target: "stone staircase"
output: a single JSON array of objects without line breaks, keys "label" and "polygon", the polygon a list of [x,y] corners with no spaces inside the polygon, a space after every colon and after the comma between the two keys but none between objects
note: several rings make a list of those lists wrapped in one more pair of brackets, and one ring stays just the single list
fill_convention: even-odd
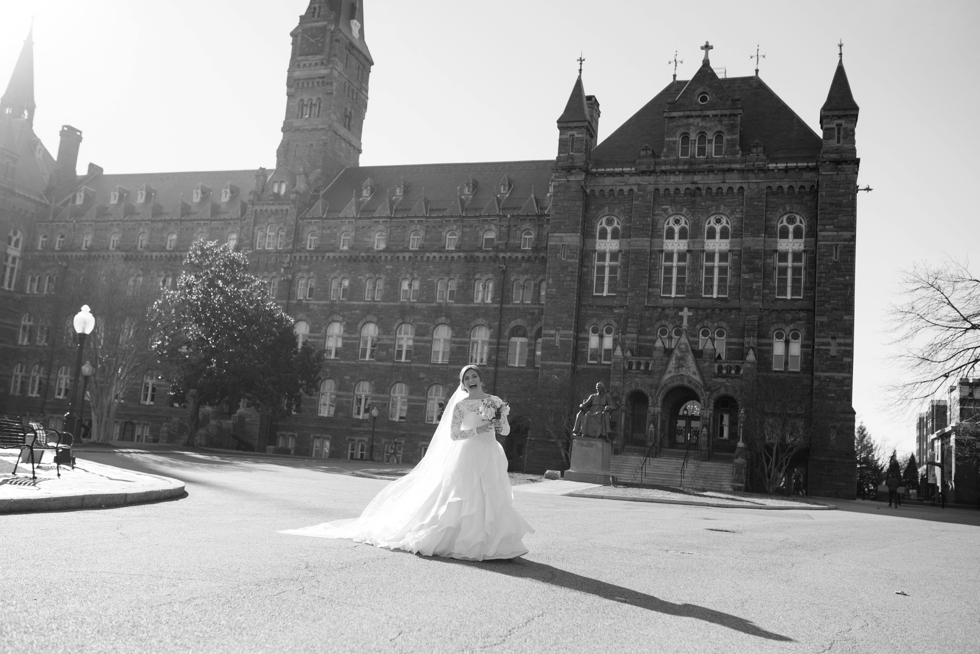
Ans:
[{"label": "stone staircase", "polygon": [[730,492],[733,464],[729,461],[699,461],[693,452],[685,467],[683,455],[679,456],[672,453],[648,460],[641,479],[640,470],[644,455],[636,453],[624,453],[610,457],[610,472],[617,484],[638,484],[664,486],[676,488]]}]

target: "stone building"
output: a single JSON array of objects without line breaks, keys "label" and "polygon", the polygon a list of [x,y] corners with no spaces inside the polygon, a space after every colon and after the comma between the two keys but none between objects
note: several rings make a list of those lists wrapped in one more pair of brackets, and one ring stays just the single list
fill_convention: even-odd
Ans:
[{"label": "stone building", "polygon": [[980,478],[978,474],[977,449],[977,439],[980,432],[980,379],[963,378],[948,388],[945,399],[931,400],[926,410],[918,415],[916,432],[917,436],[916,460],[919,464],[920,487],[924,498],[933,498],[941,485],[947,494],[947,501],[971,505],[980,505]]},{"label": "stone building", "polygon": [[[84,176],[73,176],[82,133],[65,126],[57,162],[42,149],[44,168],[70,179],[17,181],[31,198],[0,205],[0,231],[18,236],[20,267],[3,296],[3,410],[55,414],[67,409],[58,376],[71,352],[42,364],[36,334],[17,344],[36,297],[32,280],[115,258],[132,262],[141,278],[166,287],[180,272],[182,253],[194,239],[207,238],[250,250],[253,269],[296,322],[298,339],[309,339],[326,351],[321,392],[288,421],[258,423],[247,436],[256,447],[280,447],[299,455],[415,461],[423,454],[443,401],[455,390],[457,370],[470,360],[482,364],[489,389],[511,401],[515,428],[504,444],[513,467],[535,472],[563,466],[558,440],[580,400],[601,380],[618,403],[612,418],[617,469],[632,472],[650,455],[666,456],[695,447],[701,459],[730,464],[750,390],[764,383],[788,391],[783,404],[809,407],[801,419],[814,426],[805,464],[811,494],[850,497],[854,492],[852,392],[858,112],[840,59],[815,133],[758,77],[720,78],[711,67],[707,42],[702,65],[690,80],[674,80],[603,141],[598,142],[599,101],[585,92],[581,69],[558,121],[554,157],[530,161],[360,167],[358,163],[372,65],[361,3],[313,0],[293,31],[283,138],[271,170],[112,175],[93,165]],[[150,374],[121,412],[120,439],[161,439],[161,426],[181,409],[163,407],[166,382]],[[6,134],[31,131],[19,104],[0,118],[3,155],[19,172],[32,152]],[[19,66],[10,88],[23,83]]]}]

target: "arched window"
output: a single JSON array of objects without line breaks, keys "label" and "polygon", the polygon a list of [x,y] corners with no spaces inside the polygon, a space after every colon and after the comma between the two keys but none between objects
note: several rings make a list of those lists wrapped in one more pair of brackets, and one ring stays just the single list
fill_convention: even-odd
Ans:
[{"label": "arched window", "polygon": [[444,279],[438,279],[437,281],[437,285],[436,302],[447,302],[448,280]]},{"label": "arched window", "polygon": [[410,250],[418,250],[421,246],[422,238],[422,234],[418,231],[413,231],[410,235],[409,242],[409,246]]},{"label": "arched window", "polygon": [[526,367],[527,363],[528,345],[528,341],[527,330],[522,326],[516,326],[511,331],[508,344],[508,366],[513,367]]},{"label": "arched window", "polygon": [[264,243],[264,228],[258,228],[256,232],[254,243],[254,249],[259,250],[263,249]]},{"label": "arched window", "polygon": [[83,250],[87,250],[91,249],[92,244],[93,240],[93,235],[90,233],[85,233],[82,238],[81,249]]},{"label": "arched window", "polygon": [[401,302],[409,301],[413,302],[418,301],[420,286],[420,279],[406,279],[401,280],[400,297]]},{"label": "arched window", "polygon": [[354,419],[368,419],[370,416],[371,400],[371,386],[369,381],[360,381],[355,386],[354,392],[353,415]]},{"label": "arched window", "polygon": [[36,339],[36,345],[47,345],[50,329],[50,327],[48,323],[42,320],[39,324],[38,327]]},{"label": "arched window", "polygon": [[311,231],[307,236],[306,245],[306,250],[312,250],[316,249],[318,242],[318,236],[316,232]]},{"label": "arched window", "polygon": [[307,292],[307,286],[308,282],[307,277],[303,276],[299,277],[297,287],[297,299],[305,299]]},{"label": "arched window", "polygon": [[448,363],[451,343],[451,330],[449,326],[445,324],[439,324],[433,329],[431,356],[431,362],[439,364]]},{"label": "arched window", "polygon": [[381,250],[385,249],[387,236],[384,231],[379,231],[375,233],[374,242],[374,250]]},{"label": "arched window", "polygon": [[721,133],[714,135],[713,142],[713,146],[712,157],[722,157],[724,154],[724,137]]},{"label": "arched window", "polygon": [[538,303],[543,306],[545,304],[546,296],[546,281],[542,280],[539,284],[538,295]]},{"label": "arched window", "polygon": [[801,371],[801,333],[795,330],[790,332],[789,337],[788,358],[787,362],[789,371]]},{"label": "arched window", "polygon": [[57,278],[57,277],[53,275],[45,275],[44,294],[54,294]]},{"label": "arched window", "polygon": [[696,157],[701,158],[706,157],[707,153],[707,138],[705,134],[701,134],[697,136],[696,145]]},{"label": "arched window", "polygon": [[616,294],[620,262],[620,238],[621,230],[619,220],[613,216],[607,216],[601,219],[597,228],[596,249],[594,263],[594,295],[603,296],[612,296]]},{"label": "arched window", "polygon": [[690,135],[683,134],[680,139],[679,150],[679,156],[682,158],[690,158],[691,143]]},{"label": "arched window", "polygon": [[177,233],[170,233],[167,237],[166,244],[166,250],[171,251],[176,248],[177,240]]},{"label": "arched window", "polygon": [[530,230],[526,230],[522,232],[521,239],[521,250],[528,250],[532,249],[534,237],[534,233]]},{"label": "arched window", "polygon": [[277,229],[275,225],[268,225],[266,229],[265,244],[265,249],[270,250],[275,250]]},{"label": "arched window", "polygon": [[308,340],[310,329],[308,322],[301,320],[294,323],[294,331],[297,341],[297,348],[300,348]]},{"label": "arched window", "polygon": [[[316,118],[320,117],[321,105],[321,99],[317,98],[315,102],[314,107],[312,112],[312,116]],[[311,146],[312,149],[312,143]]]},{"label": "arched window", "polygon": [[298,108],[296,118],[301,119],[304,117],[306,108],[306,100],[301,98],[298,104]]},{"label": "arched window", "polygon": [[15,396],[22,395],[24,391],[24,387],[26,372],[26,368],[24,364],[21,363],[14,366],[11,379],[10,391],[10,395]]},{"label": "arched window", "polygon": [[48,239],[48,234],[40,234],[38,242],[38,250],[44,250],[46,247]]},{"label": "arched window", "polygon": [[533,290],[534,282],[531,280],[525,280],[524,285],[523,302],[528,304],[532,303],[534,296]]},{"label": "arched window", "polygon": [[477,279],[474,285],[474,303],[492,303],[493,287],[493,279]]},{"label": "arched window", "polygon": [[67,399],[70,385],[70,378],[68,366],[60,366],[57,372],[56,385],[54,394],[56,399]]},{"label": "arched window", "polygon": [[518,280],[513,283],[513,288],[512,301],[514,304],[518,304],[522,303],[523,298],[524,284],[522,280]]},{"label": "arched window", "polygon": [[146,248],[148,237],[147,233],[142,232],[138,235],[137,246],[137,250],[145,250]]},{"label": "arched window", "polygon": [[487,363],[489,349],[490,335],[490,331],[488,327],[480,325],[473,328],[470,334],[469,363],[479,365],[483,365]]},{"label": "arched window", "polygon": [[589,330],[588,345],[588,363],[598,363],[600,355],[600,328],[596,325],[592,325]]},{"label": "arched window", "polygon": [[40,397],[41,375],[41,366],[36,364],[32,368],[30,374],[27,391],[27,395],[30,397]]},{"label": "arched window", "polygon": [[349,250],[351,246],[353,235],[349,232],[343,232],[340,237],[340,242],[339,246],[340,250]]},{"label": "arched window", "polygon": [[326,379],[321,382],[318,399],[318,406],[317,410],[318,416],[325,417],[330,417],[334,416],[336,405],[336,383],[331,379]]},{"label": "arched window", "polygon": [[278,286],[278,279],[276,275],[272,275],[268,281],[268,291],[270,296],[274,298],[277,296]]},{"label": "arched window", "polygon": [[494,248],[496,241],[496,232],[492,229],[484,232],[482,239],[482,248],[485,250],[490,250]]},{"label": "arched window", "polygon": [[237,245],[238,237],[237,232],[230,232],[227,237],[226,242],[227,248],[232,251],[234,251]]},{"label": "arched window", "polygon": [[165,273],[160,280],[160,289],[167,289],[172,286],[173,276],[169,273]]},{"label": "arched window", "polygon": [[535,333],[534,340],[534,356],[533,367],[539,368],[541,364],[542,347],[543,343],[542,334],[542,330],[539,326]]},{"label": "arched window", "polygon": [[714,337],[714,347],[716,352],[715,356],[716,360],[725,360],[727,357],[727,332],[725,329],[719,328],[715,330]]},{"label": "arched window", "polygon": [[773,333],[772,356],[772,370],[781,371],[785,369],[786,339],[786,334],[783,330],[778,330]]},{"label": "arched window", "polygon": [[408,400],[408,388],[406,384],[401,382],[397,382],[391,387],[389,395],[389,420],[394,421],[405,421],[407,416]]},{"label": "arched window", "polygon": [[65,234],[58,234],[55,244],[55,250],[62,250],[64,247],[66,242],[66,238]]},{"label": "arched window", "polygon": [[340,278],[334,279],[331,285],[331,300],[347,300],[349,293],[349,279],[345,277],[346,278]]},{"label": "arched window", "polygon": [[376,279],[369,277],[365,281],[365,288],[364,301],[373,301],[375,292],[376,284]]},{"label": "arched window", "polygon": [[303,298],[309,300],[314,298],[315,290],[315,277],[311,276],[307,279],[306,292]]},{"label": "arched window", "polygon": [[727,333],[725,329],[719,328],[713,331],[709,328],[705,327],[700,330],[699,335],[699,349],[704,350],[710,346],[714,351],[713,358],[717,360],[719,359],[724,360],[726,356],[726,349]]},{"label": "arched window", "polygon": [[613,341],[614,329],[610,324],[603,328],[602,345],[602,363],[611,363],[613,354]]},{"label": "arched window", "polygon": [[730,260],[730,244],[731,226],[728,217],[716,215],[709,218],[706,222],[704,263],[703,272],[703,296],[715,298],[728,297],[728,291]]},{"label": "arched window", "polygon": [[400,362],[411,362],[413,350],[414,332],[413,326],[409,323],[401,323],[396,330],[395,357],[395,361]]},{"label": "arched window", "polygon": [[330,359],[338,359],[341,346],[342,348],[343,327],[341,323],[337,321],[333,321],[327,325],[325,344],[325,358]]},{"label": "arched window", "polygon": [[457,248],[459,237],[457,231],[450,231],[446,234],[445,247],[446,250],[456,250]]},{"label": "arched window", "polygon": [[378,330],[376,323],[369,322],[364,324],[361,330],[359,349],[359,360],[374,360],[377,346]]},{"label": "arched window", "polygon": [[109,244],[109,250],[117,250],[119,246],[121,238],[121,234],[117,233],[113,233],[110,237]]},{"label": "arched window", "polygon": [[156,388],[156,384],[155,384],[157,376],[155,372],[151,370],[149,370],[144,373],[140,396],[140,403],[144,405],[153,405],[155,402]]},{"label": "arched window", "polygon": [[426,407],[426,423],[433,424],[437,423],[441,419],[446,402],[445,390],[442,385],[436,384],[429,387],[427,392]]},{"label": "arched window", "polygon": [[682,216],[673,216],[667,220],[664,233],[664,242],[662,256],[661,283],[661,295],[667,297],[684,297],[686,288],[687,278],[689,225],[686,218]]},{"label": "arched window", "polygon": [[787,214],[780,219],[777,228],[776,277],[776,297],[788,299],[795,298],[802,298],[803,294],[805,254],[804,249],[805,224],[802,218],[795,214]]},{"label": "arched window", "polygon": [[22,318],[20,326],[18,341],[18,345],[30,345],[31,336],[35,323],[34,317],[30,314],[25,314]]},{"label": "arched window", "polygon": [[277,249],[284,249],[286,245],[285,241],[286,241],[286,228],[279,228],[277,235],[277,246],[276,244]]},{"label": "arched window", "polygon": [[681,337],[683,333],[683,329],[679,327],[675,327],[671,332],[670,348],[676,348],[680,341]]}]

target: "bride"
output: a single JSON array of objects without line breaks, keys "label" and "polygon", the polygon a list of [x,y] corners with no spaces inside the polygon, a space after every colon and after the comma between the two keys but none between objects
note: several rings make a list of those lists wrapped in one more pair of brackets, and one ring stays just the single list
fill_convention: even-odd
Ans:
[{"label": "bride", "polygon": [[521,538],[534,530],[514,509],[505,453],[495,437],[495,431],[505,435],[511,431],[507,419],[509,406],[496,397],[485,393],[479,368],[469,364],[460,371],[460,385],[447,404],[424,457],[409,474],[384,488],[357,519],[341,520],[280,533],[328,538],[344,538],[385,548],[467,560],[510,559],[528,553]]}]

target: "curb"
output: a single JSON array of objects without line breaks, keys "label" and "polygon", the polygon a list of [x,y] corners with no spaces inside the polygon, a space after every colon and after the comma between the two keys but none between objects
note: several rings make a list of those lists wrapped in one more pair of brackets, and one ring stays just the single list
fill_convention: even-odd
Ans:
[{"label": "curb", "polygon": [[162,489],[156,489],[127,493],[97,493],[38,498],[29,498],[0,500],[0,514],[30,513],[110,508],[151,503],[183,498],[187,495],[183,482],[176,482],[174,487]]},{"label": "curb", "polygon": [[812,503],[800,503],[800,506],[775,506],[759,505],[727,504],[653,498],[635,497],[582,492],[573,492],[565,495],[567,497],[573,497],[582,498],[667,504],[716,508],[726,508],[760,510],[836,510],[837,506]]}]

